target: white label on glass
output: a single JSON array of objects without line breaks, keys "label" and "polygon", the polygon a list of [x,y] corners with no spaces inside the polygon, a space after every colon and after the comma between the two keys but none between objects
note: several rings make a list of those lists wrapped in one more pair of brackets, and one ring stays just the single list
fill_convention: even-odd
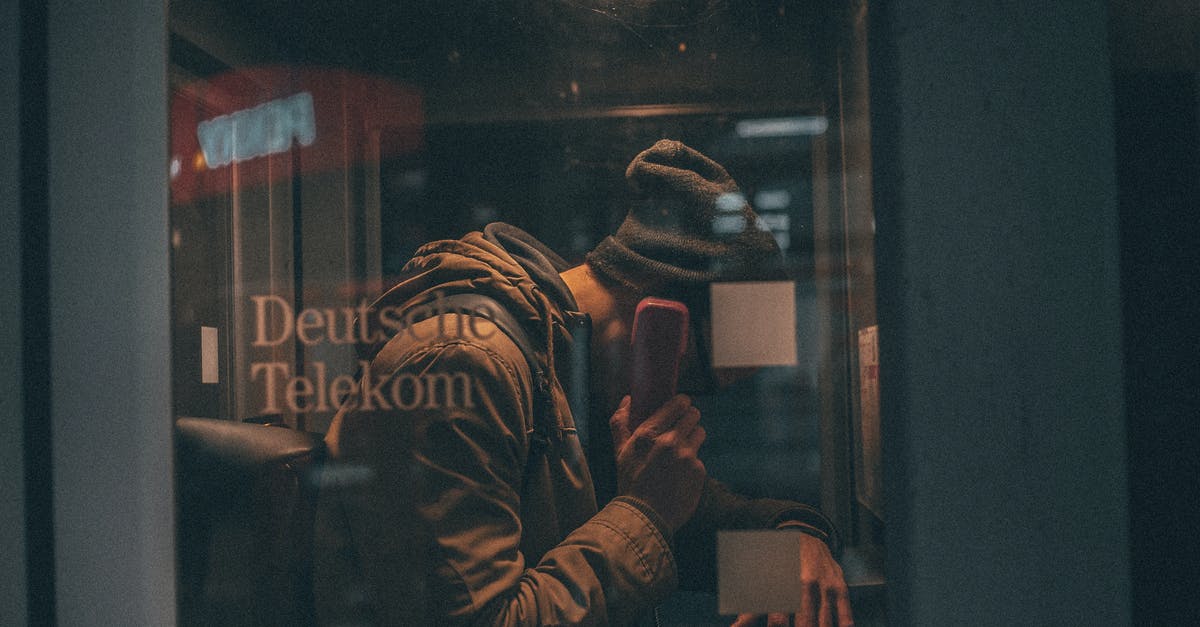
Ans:
[{"label": "white label on glass", "polygon": [[214,327],[207,327],[201,326],[201,382],[205,384],[214,384],[219,382],[218,367],[218,329]]},{"label": "white label on glass", "polygon": [[793,366],[797,364],[795,288],[793,282],[755,282],[713,283],[711,289],[713,367],[746,367]]},{"label": "white label on glass", "polygon": [[762,530],[758,531],[724,531],[718,533],[717,553],[718,563],[718,591],[719,613],[725,615],[748,613],[762,614],[771,613],[793,613],[801,609],[801,596],[803,588],[801,577],[801,532]]}]

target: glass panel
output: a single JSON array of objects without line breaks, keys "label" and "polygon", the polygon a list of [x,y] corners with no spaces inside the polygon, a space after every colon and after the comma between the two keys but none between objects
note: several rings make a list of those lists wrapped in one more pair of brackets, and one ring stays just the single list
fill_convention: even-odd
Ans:
[{"label": "glass panel", "polygon": [[[327,461],[271,467],[270,453],[316,452],[344,403],[371,403],[419,426],[430,409],[450,416],[456,388],[434,368],[370,388],[387,333],[413,332],[420,307],[371,303],[399,280],[415,281],[410,258],[426,242],[461,237],[497,221],[516,225],[575,266],[623,223],[638,199],[624,176],[631,159],[663,138],[678,139],[724,167],[740,187],[740,197],[706,197],[705,247],[748,232],[768,233],[779,250],[778,272],[685,295],[694,321],[692,351],[720,363],[767,364],[715,393],[694,398],[708,437],[700,454],[709,473],[746,497],[788,499],[821,507],[838,528],[849,561],[877,558],[882,521],[875,342],[873,243],[865,49],[866,10],[860,3],[746,2],[485,3],[257,2],[178,0],[171,5],[171,195],[175,413],[180,418],[286,426],[279,431],[188,433],[180,473],[181,620],[236,622],[283,615],[324,623],[365,617],[382,603],[364,571],[372,556],[325,560],[323,549],[346,556],[360,550],[317,503],[357,482],[380,481],[376,467]],[[580,373],[608,367],[594,349],[556,361],[556,379],[574,404],[558,425],[585,450],[602,508],[614,487],[608,419],[613,392]],[[530,522],[543,514],[522,509],[521,549],[536,558],[590,517],[590,512],[555,510],[559,526]],[[712,594],[674,597],[658,610],[661,619],[689,624],[720,622]],[[378,502],[374,516],[397,507],[397,526],[419,536],[425,512]],[[420,602],[400,615],[417,621],[447,600],[418,588]],[[517,431],[517,476],[540,463]],[[511,476],[489,489],[520,491],[525,506],[539,501]],[[458,399],[469,406],[485,386],[476,377]],[[576,497],[588,501],[590,476],[574,476]],[[264,563],[274,563],[268,586],[255,582]],[[407,468],[397,472],[419,490],[427,485]],[[769,328],[785,330],[786,340],[764,340]],[[251,442],[249,449],[220,449],[228,441]],[[653,258],[661,241],[638,249]],[[564,483],[547,471],[561,498]]]}]

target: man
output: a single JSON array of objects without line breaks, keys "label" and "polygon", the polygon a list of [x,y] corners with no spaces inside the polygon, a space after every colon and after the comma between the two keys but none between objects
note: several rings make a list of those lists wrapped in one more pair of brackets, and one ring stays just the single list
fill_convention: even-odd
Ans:
[{"label": "man", "polygon": [[[334,494],[348,538],[338,549],[364,577],[362,609],[382,624],[625,625],[648,612],[681,584],[712,589],[717,529],[788,528],[798,532],[806,602],[795,624],[850,625],[852,621],[831,524],[815,510],[797,503],[737,497],[707,477],[697,452],[706,435],[689,397],[679,394],[635,428],[627,410],[629,347],[634,308],[642,296],[655,295],[685,299],[699,319],[707,316],[703,298],[712,281],[766,279],[778,264],[780,251],[721,166],[681,143],[663,140],[636,157],[625,174],[640,198],[621,227],[574,269],[530,235],[498,223],[458,240],[434,242],[419,249],[396,285],[372,306],[380,342],[369,348],[360,387],[337,414],[326,438],[341,481]],[[566,382],[578,377],[587,369],[593,415],[611,415],[612,452],[588,461],[580,444]],[[742,373],[711,370],[703,358],[708,340],[702,326],[686,356],[681,390],[719,384]],[[718,213],[740,216],[742,229],[716,234],[711,224]],[[616,481],[599,481],[614,493],[597,502],[593,467]],[[513,321],[535,348],[531,356],[512,335]],[[586,348],[576,331],[590,329]],[[772,616],[769,624],[787,624],[788,617]],[[736,624],[752,624],[757,617],[742,616]]]}]

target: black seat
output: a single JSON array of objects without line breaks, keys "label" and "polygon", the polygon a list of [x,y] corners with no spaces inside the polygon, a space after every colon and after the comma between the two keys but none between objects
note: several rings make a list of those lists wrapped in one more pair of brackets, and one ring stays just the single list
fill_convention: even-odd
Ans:
[{"label": "black seat", "polygon": [[178,418],[175,424],[176,472],[178,527],[177,547],[179,570],[179,620],[181,625],[314,625],[312,581],[314,520],[318,483],[316,474],[326,451],[320,435],[278,427],[202,418]]}]

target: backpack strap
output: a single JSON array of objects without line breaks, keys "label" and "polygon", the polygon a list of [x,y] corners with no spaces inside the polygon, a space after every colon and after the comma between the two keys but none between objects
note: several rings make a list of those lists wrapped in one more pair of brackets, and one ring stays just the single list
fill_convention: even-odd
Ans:
[{"label": "backpack strap", "polygon": [[534,421],[533,427],[527,433],[530,440],[530,451],[522,488],[529,481],[529,470],[534,460],[546,452],[552,438],[557,438],[557,420],[555,415],[549,375],[540,364],[537,351],[524,328],[509,311],[493,298],[475,293],[462,293],[443,297],[442,301],[448,311],[466,315],[478,315],[477,312],[488,312],[483,317],[489,320],[507,336],[521,352],[527,363],[532,378],[533,388],[532,410]]}]

